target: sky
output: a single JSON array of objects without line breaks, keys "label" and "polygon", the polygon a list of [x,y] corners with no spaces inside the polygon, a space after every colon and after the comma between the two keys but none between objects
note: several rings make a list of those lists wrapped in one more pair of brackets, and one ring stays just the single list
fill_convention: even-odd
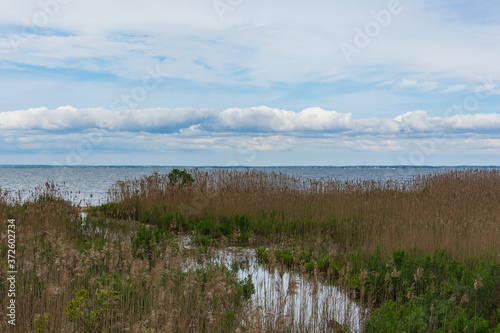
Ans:
[{"label": "sky", "polygon": [[0,15],[0,164],[95,165],[187,165],[191,166],[352,165],[500,165],[500,11],[500,1],[436,0],[309,1],[259,0],[47,0],[31,1],[3,0]]}]

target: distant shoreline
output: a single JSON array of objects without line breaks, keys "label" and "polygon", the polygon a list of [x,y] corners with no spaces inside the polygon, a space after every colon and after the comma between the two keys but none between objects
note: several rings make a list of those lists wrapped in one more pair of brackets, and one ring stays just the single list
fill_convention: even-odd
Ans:
[{"label": "distant shoreline", "polygon": [[425,165],[421,166],[403,165],[379,165],[327,166],[305,165],[294,165],[272,166],[196,166],[162,165],[27,165],[5,164],[0,164],[0,169],[10,169],[15,168],[19,169],[26,168],[52,169],[79,168],[102,168],[106,169],[115,168],[135,168],[139,169],[144,168],[196,168],[219,169],[261,169],[304,168],[333,169],[471,169],[500,169],[500,165],[469,165],[437,166]]}]

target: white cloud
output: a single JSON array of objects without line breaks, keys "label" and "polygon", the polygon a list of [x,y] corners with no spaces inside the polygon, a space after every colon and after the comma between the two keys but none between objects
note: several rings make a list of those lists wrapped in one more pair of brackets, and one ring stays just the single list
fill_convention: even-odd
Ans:
[{"label": "white cloud", "polygon": [[403,79],[402,79],[400,85],[400,86],[405,88],[408,87],[416,87],[420,84],[419,83],[417,80]]},{"label": "white cloud", "polygon": [[500,114],[458,114],[448,117],[431,117],[424,111],[409,112],[393,118],[353,119],[350,114],[316,108],[308,108],[299,112],[263,107],[240,109],[235,108],[219,111],[188,109],[152,109],[121,111],[112,111],[104,109],[78,109],[70,107],[63,107],[52,110],[45,108],[22,110],[0,113],[0,157],[11,164],[19,160],[20,156],[26,156],[23,163],[45,163],[50,158],[63,164],[117,164],[116,156],[121,156],[121,164],[157,164],[169,165],[183,163],[194,165],[213,165],[330,164],[341,165],[362,163],[367,164],[404,164],[415,150],[424,149],[428,163],[447,154],[454,154],[460,158],[454,162],[439,162],[446,164],[464,164],[462,157],[468,155],[470,161],[474,161],[471,156],[487,156],[481,163],[497,164],[500,148]]},{"label": "white cloud", "polygon": [[399,116],[395,117],[395,121],[400,124],[401,128],[404,132],[426,132],[431,131],[434,127],[432,123],[433,119],[428,116],[427,112],[419,110],[420,111],[409,112]]},{"label": "white cloud", "polygon": [[464,84],[458,84],[456,85],[452,85],[442,90],[443,93],[449,93],[461,91],[467,88],[468,87]]},{"label": "white cloud", "polygon": [[373,135],[396,134],[413,134],[438,132],[443,133],[467,132],[476,133],[500,131],[500,113],[457,114],[446,117],[430,117],[426,111],[420,110],[405,113],[394,118],[353,119],[352,114],[326,110],[318,107],[308,108],[298,112],[261,106],[249,108],[230,108],[222,111],[186,108],[182,109],[159,108],[113,111],[101,108],[78,109],[70,106],[64,106],[55,109],[37,108],[4,112],[0,112],[0,129],[14,131],[35,130],[48,133],[63,132],[78,132],[99,129],[115,132],[177,133],[191,137],[213,133],[264,133],[288,133],[293,136],[302,133],[311,133],[318,136],[339,133],[350,135],[369,134]]},{"label": "white cloud", "polygon": [[426,81],[421,83],[421,87],[426,90],[432,90],[436,89],[439,85],[439,83],[437,82]]},{"label": "white cloud", "polygon": [[417,88],[422,89],[428,91],[434,90],[439,86],[439,82],[427,81],[421,82],[417,80],[409,79],[402,79],[400,83],[399,84],[400,87],[405,88]]},{"label": "white cloud", "polygon": [[477,131],[495,131],[500,134],[500,114],[495,113],[487,114],[477,113],[479,114],[459,114],[449,117],[442,119],[442,125],[446,128],[454,129],[458,130]]},{"label": "white cloud", "polygon": [[54,109],[49,109],[45,107],[22,110],[0,112],[0,129],[11,130],[18,130],[35,129],[57,131],[80,131],[84,129],[99,128],[113,130],[140,131],[154,131],[168,128],[177,130],[181,127],[189,125],[198,122],[202,122],[209,118],[214,117],[215,112],[210,110],[182,108],[176,109],[163,108],[145,109],[133,109],[122,111],[113,111],[101,108],[94,108],[78,109],[71,106],[64,106]]},{"label": "white cloud", "polygon": [[308,108],[298,112],[276,109],[263,106],[245,109],[235,108],[227,109],[221,112],[213,124],[213,128],[218,129],[238,130],[272,132],[316,131],[332,131],[349,129],[351,126],[351,114],[345,114],[334,111],[327,111],[320,108]]},{"label": "white cloud", "polygon": [[[17,51],[11,47],[11,37],[0,38],[0,60],[53,68],[93,69],[126,77],[141,78],[141,69],[159,56],[168,57],[171,71],[175,77],[214,82],[227,82],[233,68],[246,68],[250,82],[264,86],[277,81],[288,82],[301,82],[320,79],[334,68],[335,72],[344,73],[353,66],[347,64],[338,46],[342,42],[353,42],[356,27],[363,27],[374,18],[369,13],[387,8],[387,1],[378,0],[367,3],[355,2],[336,2],[321,0],[313,4],[280,0],[272,2],[258,0],[229,3],[233,8],[225,13],[222,21],[213,6],[213,2],[154,0],[143,2],[116,0],[109,0],[104,4],[96,0],[70,2],[66,5],[61,5],[43,29],[26,30],[33,32],[23,36],[23,19],[32,20],[35,13],[44,11],[36,2],[29,5],[11,0],[0,13],[1,22],[20,28],[10,32],[21,38],[29,37]],[[443,77],[456,77],[475,80],[478,76],[491,74],[500,78],[500,65],[495,56],[500,53],[500,43],[494,43],[500,34],[500,24],[493,22],[487,25],[471,24],[467,20],[450,22],[445,19],[448,9],[430,8],[434,2],[402,2],[403,12],[393,18],[380,36],[376,36],[353,62],[354,67],[360,71],[382,65],[400,72],[415,71]],[[198,59],[207,64],[213,71],[197,66]],[[106,63],[88,63],[92,58]],[[429,89],[436,89],[429,83]]]}]

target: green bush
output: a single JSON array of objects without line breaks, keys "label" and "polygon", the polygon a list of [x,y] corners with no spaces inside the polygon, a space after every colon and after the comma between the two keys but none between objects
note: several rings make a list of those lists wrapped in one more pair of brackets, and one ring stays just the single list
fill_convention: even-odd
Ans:
[{"label": "green bush", "polygon": [[243,233],[249,231],[253,223],[250,217],[246,215],[236,215],[234,218],[235,223],[238,229]]},{"label": "green bush", "polygon": [[317,263],[318,269],[321,271],[327,271],[330,266],[330,261],[328,256],[324,256],[320,258],[318,258]]},{"label": "green bush", "polygon": [[204,246],[216,246],[220,245],[220,239],[218,238],[214,238],[209,235],[197,235],[193,238],[193,242],[196,244]]},{"label": "green bush", "polygon": [[240,242],[248,242],[251,238],[251,234],[248,232],[242,232],[241,234],[237,236],[237,241]]},{"label": "green bush", "polygon": [[141,225],[138,230],[136,237],[132,236],[131,240],[133,251],[133,253],[137,253],[138,249],[142,249],[142,255],[139,256],[143,258],[148,257],[150,260],[152,257],[154,252],[158,247],[161,241],[166,238],[170,237],[167,230],[160,228],[156,226],[150,228],[150,227],[145,225]]},{"label": "green bush", "polygon": [[87,289],[78,289],[73,292],[73,296],[66,308],[65,314],[68,316],[69,320],[73,321],[85,332],[98,332],[102,330],[102,327],[107,315],[108,315],[116,301],[117,297],[115,292],[107,289],[98,289],[92,300]]},{"label": "green bush", "polygon": [[265,247],[259,246],[258,246],[255,251],[256,251],[256,256],[259,261],[264,263],[268,262],[268,256],[270,252],[270,250],[263,248]]},{"label": "green bush", "polygon": [[195,227],[197,231],[204,235],[213,235],[215,236],[217,232],[217,225],[215,217],[206,217],[205,219],[201,219],[196,223]]},{"label": "green bush", "polygon": [[219,223],[217,227],[217,231],[221,233],[223,235],[227,237],[231,236],[233,233],[235,227],[234,220],[230,218],[225,217],[221,217],[219,221]]},{"label": "green bush", "polygon": [[189,174],[184,168],[182,171],[174,168],[167,176],[171,185],[172,186],[176,186],[180,188],[189,186],[193,184],[194,180],[191,174]]},{"label": "green bush", "polygon": [[49,313],[44,313],[42,314],[36,314],[34,320],[33,325],[34,323],[35,332],[45,333],[49,333],[50,320],[50,316]]},{"label": "green bush", "polygon": [[412,300],[402,305],[399,304],[391,300],[389,300],[380,308],[373,311],[368,322],[366,330],[368,332],[380,332],[393,333],[402,332],[415,333],[426,332],[427,322],[426,314],[423,308],[417,304]]},{"label": "green bush", "polygon": [[293,266],[295,262],[294,255],[290,250],[285,249],[281,249],[275,251],[276,258],[278,262],[282,262],[284,265],[289,267]]},{"label": "green bush", "polygon": [[316,261],[314,260],[312,260],[308,262],[304,265],[305,270],[309,273],[313,272],[316,265]]}]

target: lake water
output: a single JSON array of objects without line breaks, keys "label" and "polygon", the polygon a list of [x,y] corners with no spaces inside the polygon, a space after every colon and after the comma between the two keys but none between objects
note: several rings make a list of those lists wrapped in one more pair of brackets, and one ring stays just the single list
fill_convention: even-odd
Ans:
[{"label": "lake water", "polygon": [[[84,205],[92,205],[107,202],[107,192],[117,181],[137,178],[146,175],[150,175],[155,172],[168,173],[173,167],[55,167],[37,166],[39,167],[0,166],[0,189],[12,192],[20,192],[23,197],[29,197],[29,191],[48,182],[54,182],[64,194],[65,199]],[[333,178],[343,180],[386,180],[390,179],[399,180],[410,180],[416,176],[445,171],[453,168],[447,167],[367,167],[257,167],[253,169],[278,172],[309,179],[322,180]],[[215,167],[201,167],[205,170],[219,169]]]}]

